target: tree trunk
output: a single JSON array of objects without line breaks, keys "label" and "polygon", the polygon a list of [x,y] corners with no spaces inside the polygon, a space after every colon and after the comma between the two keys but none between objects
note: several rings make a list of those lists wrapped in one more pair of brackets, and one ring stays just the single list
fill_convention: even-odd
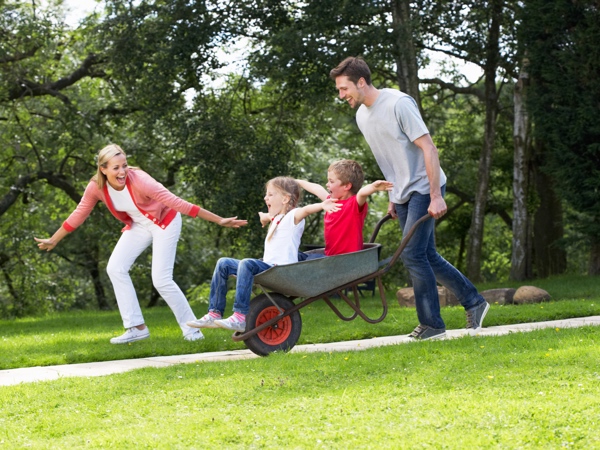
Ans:
[{"label": "tree trunk", "polygon": [[103,284],[102,284],[100,276],[100,272],[97,261],[94,261],[94,266],[89,270],[92,278],[95,292],[97,305],[100,310],[110,310],[112,309],[109,304],[106,297]]},{"label": "tree trunk", "polygon": [[159,293],[153,285],[151,289],[150,299],[147,305],[148,308],[152,307],[156,307],[159,303],[162,297],[161,297]]},{"label": "tree trunk", "polygon": [[551,178],[546,175],[542,171],[538,170],[535,174],[536,187],[540,203],[534,217],[534,253],[535,273],[536,277],[544,278],[553,275],[563,273],[566,269],[566,251],[559,244],[559,240],[563,238],[564,233],[563,222],[563,212],[561,200],[553,188],[554,184]]},{"label": "tree trunk", "polygon": [[400,89],[402,91],[414,98],[417,104],[421,108],[416,50],[414,43],[413,28],[412,23],[410,1],[406,0],[394,0],[392,6],[392,17],[394,29],[397,37],[396,46],[396,54],[395,58],[397,77]]},{"label": "tree trunk", "polygon": [[510,279],[518,281],[530,278],[532,274],[528,272],[529,263],[531,256],[528,252],[530,245],[528,204],[527,200],[529,187],[529,117],[525,105],[528,83],[527,62],[523,61],[520,75],[514,89],[514,129],[513,133],[514,141],[513,186],[513,231]]},{"label": "tree trunk", "polygon": [[99,244],[93,242],[83,253],[83,260],[86,261],[82,264],[90,274],[93,283],[96,296],[96,302],[100,310],[110,310],[111,308],[106,297],[104,286],[101,280],[99,262]]},{"label": "tree trunk", "polygon": [[600,238],[594,237],[592,239],[590,251],[590,262],[588,271],[588,275],[592,276],[596,276],[600,275]]},{"label": "tree trunk", "polygon": [[501,0],[497,0],[492,3],[493,10],[490,14],[490,20],[489,33],[486,48],[486,61],[484,66],[485,80],[485,105],[486,111],[484,137],[484,144],[480,155],[479,168],[479,174],[471,225],[469,236],[469,246],[467,254],[467,275],[472,281],[477,282],[482,280],[481,273],[481,258],[486,207],[493,151],[494,147],[497,111],[497,98],[496,77],[499,55],[499,38],[500,28],[499,19],[502,9]]}]

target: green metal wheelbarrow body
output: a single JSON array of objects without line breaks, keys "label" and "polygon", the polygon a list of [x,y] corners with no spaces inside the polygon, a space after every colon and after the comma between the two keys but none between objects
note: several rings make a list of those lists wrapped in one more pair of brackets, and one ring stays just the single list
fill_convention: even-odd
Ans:
[{"label": "green metal wheelbarrow body", "polygon": [[[379,256],[380,244],[366,243],[361,251],[316,259],[285,265],[275,266],[255,276],[254,283],[265,289],[291,297],[302,297],[306,298],[325,293],[335,288],[376,272],[379,268]],[[322,249],[308,251],[307,253],[323,253]]]}]

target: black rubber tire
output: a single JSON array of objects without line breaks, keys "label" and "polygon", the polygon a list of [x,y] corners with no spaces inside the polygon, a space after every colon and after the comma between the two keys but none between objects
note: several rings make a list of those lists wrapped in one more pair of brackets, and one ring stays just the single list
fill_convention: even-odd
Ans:
[{"label": "black rubber tire", "polygon": [[[260,356],[266,356],[276,351],[289,351],[295,346],[300,336],[302,329],[302,322],[299,310],[283,318],[273,326],[265,329],[244,341],[247,347],[254,353]],[[246,317],[246,331],[251,330],[273,317],[277,316],[279,312],[273,304],[265,294],[260,294],[250,302],[250,310]],[[269,293],[271,297],[279,307],[284,310],[289,310],[294,306],[293,302],[283,295],[276,293]]]}]

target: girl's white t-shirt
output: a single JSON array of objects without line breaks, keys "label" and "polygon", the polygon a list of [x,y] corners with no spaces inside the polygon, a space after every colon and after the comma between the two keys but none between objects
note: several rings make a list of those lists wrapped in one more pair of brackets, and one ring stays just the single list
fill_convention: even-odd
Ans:
[{"label": "girl's white t-shirt", "polygon": [[136,223],[145,225],[149,224],[153,224],[153,222],[141,213],[134,203],[127,185],[123,190],[116,190],[109,184],[107,184],[109,194],[115,210],[127,213],[132,219]]},{"label": "girl's white t-shirt", "polygon": [[297,224],[294,223],[294,216],[295,208],[284,215],[281,214],[275,217],[271,223],[265,240],[263,261],[268,264],[277,265],[289,264],[298,262],[298,251],[305,224],[304,218]]}]

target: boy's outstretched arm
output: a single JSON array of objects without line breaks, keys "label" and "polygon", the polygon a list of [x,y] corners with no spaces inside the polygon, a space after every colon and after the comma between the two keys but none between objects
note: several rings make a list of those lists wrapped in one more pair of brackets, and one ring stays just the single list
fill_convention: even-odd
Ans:
[{"label": "boy's outstretched arm", "polygon": [[383,180],[379,180],[367,185],[362,187],[357,194],[357,202],[359,206],[363,206],[369,196],[378,191],[391,191],[393,187],[393,183]]},{"label": "boy's outstretched arm", "polygon": [[320,200],[324,201],[328,198],[329,193],[324,187],[318,184],[314,183],[304,180],[296,180],[300,187],[306,191],[318,197]]},{"label": "boy's outstretched arm", "polygon": [[338,199],[333,199],[329,198],[322,202],[309,205],[296,209],[294,214],[295,224],[297,224],[306,217],[311,214],[317,213],[321,211],[330,212],[336,212],[340,210],[341,204],[336,203]]}]

